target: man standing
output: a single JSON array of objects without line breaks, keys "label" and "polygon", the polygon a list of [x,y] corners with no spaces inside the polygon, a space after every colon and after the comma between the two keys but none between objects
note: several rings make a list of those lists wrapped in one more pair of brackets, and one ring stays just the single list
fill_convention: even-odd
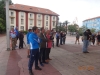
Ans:
[{"label": "man standing", "polygon": [[20,31],[19,36],[19,49],[23,48],[24,36],[23,31]]},{"label": "man standing", "polygon": [[59,41],[60,35],[58,31],[56,34],[56,46],[59,47]]},{"label": "man standing", "polygon": [[63,33],[61,30],[60,35],[60,45],[62,45]]},{"label": "man standing", "polygon": [[83,34],[83,53],[89,53],[87,50],[89,42],[89,31],[91,30],[87,29]]},{"label": "man standing", "polygon": [[45,61],[45,55],[46,45],[47,39],[45,33],[45,29],[43,28],[41,28],[41,32],[39,36],[41,40],[40,47],[40,55],[39,59],[41,67],[42,66],[44,66],[43,63],[47,63]]},{"label": "man standing", "polygon": [[29,35],[33,32],[31,31],[33,30],[29,29],[27,35],[27,45],[28,49],[27,54],[28,59],[30,56],[30,50],[29,39]]},{"label": "man standing", "polygon": [[29,73],[30,75],[34,75],[32,71],[32,68],[34,60],[35,60],[35,69],[38,70],[42,70],[38,65],[39,51],[39,45],[40,41],[38,36],[37,35],[38,31],[39,32],[37,27],[35,25],[32,29],[33,31],[29,36],[30,50],[30,54],[29,63],[28,68],[29,66]]},{"label": "man standing", "polygon": [[10,34],[11,43],[12,47],[12,50],[15,50],[16,44],[16,31],[15,33],[14,28],[12,28]]}]

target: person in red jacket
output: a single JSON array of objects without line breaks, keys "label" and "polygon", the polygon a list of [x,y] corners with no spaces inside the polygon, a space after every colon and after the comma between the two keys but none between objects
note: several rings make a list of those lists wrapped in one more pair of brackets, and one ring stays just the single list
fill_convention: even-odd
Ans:
[{"label": "person in red jacket", "polygon": [[48,64],[49,60],[51,60],[49,57],[51,48],[52,46],[52,39],[53,39],[51,35],[50,34],[50,30],[47,30],[46,36],[48,40],[47,43],[47,48],[45,52],[45,60]]}]

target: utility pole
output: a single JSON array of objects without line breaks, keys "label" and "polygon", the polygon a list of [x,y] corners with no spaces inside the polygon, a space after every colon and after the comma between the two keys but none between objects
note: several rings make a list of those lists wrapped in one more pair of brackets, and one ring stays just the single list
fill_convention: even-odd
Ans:
[{"label": "utility pole", "polygon": [[6,6],[6,33],[7,45],[7,51],[11,50],[10,49],[10,29],[9,16],[9,0],[5,0]]}]

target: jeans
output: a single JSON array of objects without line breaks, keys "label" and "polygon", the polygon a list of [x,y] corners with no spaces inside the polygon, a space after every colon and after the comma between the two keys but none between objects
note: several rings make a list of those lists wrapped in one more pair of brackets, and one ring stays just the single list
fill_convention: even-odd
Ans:
[{"label": "jeans", "polygon": [[83,40],[83,52],[87,52],[87,50],[89,42],[88,40]]}]

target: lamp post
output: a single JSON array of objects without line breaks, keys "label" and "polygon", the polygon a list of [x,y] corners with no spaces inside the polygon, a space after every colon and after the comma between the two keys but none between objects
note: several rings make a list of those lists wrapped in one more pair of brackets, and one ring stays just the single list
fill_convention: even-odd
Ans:
[{"label": "lamp post", "polygon": [[7,45],[7,51],[10,50],[10,28],[9,24],[10,26],[9,19],[9,0],[5,0],[6,6],[6,33]]}]

